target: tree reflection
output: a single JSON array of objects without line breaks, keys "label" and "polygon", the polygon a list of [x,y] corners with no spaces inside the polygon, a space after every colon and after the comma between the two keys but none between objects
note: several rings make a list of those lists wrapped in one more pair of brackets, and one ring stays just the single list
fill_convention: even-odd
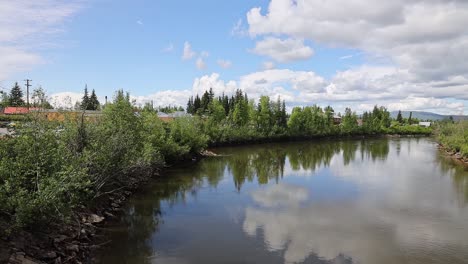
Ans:
[{"label": "tree reflection", "polygon": [[452,179],[453,185],[458,195],[458,199],[465,207],[468,203],[468,167],[460,164],[456,164],[459,162],[453,160],[449,157],[448,157],[443,154],[437,155],[437,160],[439,164],[441,170],[444,175],[449,175]]},{"label": "tree reflection", "polygon": [[[314,171],[321,167],[328,167],[335,156],[342,156],[344,165],[346,166],[356,159],[359,152],[362,160],[385,160],[389,152],[389,142],[385,138],[384,140],[364,141],[339,141],[307,142],[270,145],[270,144],[241,148],[237,148],[234,155],[203,161],[207,163],[212,162],[219,164],[224,164],[220,167],[227,167],[228,171],[231,172],[236,188],[239,192],[246,181],[252,182],[256,179],[259,185],[267,184],[272,180],[276,182],[283,177],[286,164],[287,163],[293,171],[307,170],[308,171]],[[231,148],[223,150],[229,153],[234,150]]]},{"label": "tree reflection", "polygon": [[[284,176],[287,165],[293,172],[298,170],[314,171],[322,167],[329,167],[334,157],[342,156],[344,165],[347,166],[361,154],[361,159],[368,160],[385,159],[389,151],[388,140],[362,141],[350,141],[299,142],[280,144],[268,144],[237,148],[226,148],[217,150],[224,156],[207,158],[192,166],[185,168],[173,169],[164,177],[158,179],[141,194],[144,199],[136,197],[117,225],[126,227],[122,229],[111,229],[110,238],[120,243],[113,245],[112,254],[103,252],[101,262],[112,263],[120,263],[123,259],[130,260],[135,263],[150,263],[153,252],[151,239],[153,234],[157,232],[163,217],[162,204],[166,204],[170,207],[176,204],[185,203],[188,196],[196,196],[199,189],[205,185],[216,188],[226,174],[232,177],[235,188],[240,192],[245,182],[255,182],[262,185],[272,182],[279,183]],[[338,256],[336,261],[345,261],[342,263],[351,263],[349,259]]]}]

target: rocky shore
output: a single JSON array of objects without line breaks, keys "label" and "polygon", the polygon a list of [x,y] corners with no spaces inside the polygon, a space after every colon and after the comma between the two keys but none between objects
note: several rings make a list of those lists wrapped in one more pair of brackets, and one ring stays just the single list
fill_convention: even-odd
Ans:
[{"label": "rocky shore", "polygon": [[121,208],[130,195],[151,178],[147,176],[140,176],[128,177],[128,185],[100,198],[92,208],[82,208],[74,213],[72,219],[65,224],[52,226],[44,230],[24,231],[18,232],[12,231],[10,234],[0,238],[0,263],[23,264],[28,264],[51,263],[57,264],[66,263],[93,263],[92,257],[94,252],[109,242],[102,234],[102,229],[108,221],[114,218],[121,212]]},{"label": "rocky shore", "polygon": [[454,151],[448,148],[441,144],[439,144],[438,147],[439,149],[456,161],[464,165],[464,166],[468,166],[468,157],[463,157],[461,153],[459,152]]}]

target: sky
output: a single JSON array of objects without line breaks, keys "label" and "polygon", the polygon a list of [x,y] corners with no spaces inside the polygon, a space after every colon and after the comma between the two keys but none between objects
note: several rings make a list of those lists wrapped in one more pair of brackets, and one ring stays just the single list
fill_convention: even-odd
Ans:
[{"label": "sky", "polygon": [[71,106],[82,97],[84,86],[95,90],[102,102],[105,96],[111,99],[117,89],[127,90],[138,105],[153,101],[154,105],[185,105],[189,97],[213,88],[216,95],[231,94],[237,89],[243,89],[252,99],[266,94],[275,100],[279,96],[286,101],[288,108],[307,105],[332,106],[339,112],[348,107],[359,113],[373,108],[376,104],[385,106],[390,110],[429,111],[442,114],[468,114],[468,2],[461,0],[400,0],[386,1],[364,0],[244,0],[229,1],[209,0],[198,1],[163,0],[0,0],[0,90],[8,91],[16,81],[24,86],[24,79],[32,79],[33,88],[40,86],[45,89],[54,105],[64,107]]}]

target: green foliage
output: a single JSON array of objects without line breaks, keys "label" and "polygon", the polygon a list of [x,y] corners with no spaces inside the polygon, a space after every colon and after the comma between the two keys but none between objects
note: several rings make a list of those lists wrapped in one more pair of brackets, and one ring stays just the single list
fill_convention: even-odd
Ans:
[{"label": "green foliage", "polygon": [[75,156],[70,152],[62,134],[56,132],[52,124],[44,121],[35,120],[20,128],[17,136],[7,140],[0,140],[0,212],[6,216],[12,227],[19,227],[45,224],[51,220],[64,220],[69,212],[82,202],[87,200],[91,183],[87,169],[81,157]]},{"label": "green foliage", "polygon": [[21,115],[8,115],[0,114],[0,121],[4,121],[8,122],[15,121],[25,121],[27,118],[27,116]]},{"label": "green foliage", "polygon": [[[345,111],[345,113],[342,119],[341,129],[341,133],[347,135],[355,133],[358,129],[357,116],[354,112],[352,112],[350,108],[346,108]],[[376,122],[377,118],[373,121]]]},{"label": "green foliage", "polygon": [[449,149],[453,151],[458,152],[464,157],[468,157],[468,121],[460,121],[455,123],[449,120],[447,121],[442,121],[436,124],[435,133],[439,142]]},{"label": "green foliage", "polygon": [[53,109],[52,105],[49,102],[44,90],[43,90],[41,86],[37,87],[39,88],[34,89],[34,90],[32,94],[32,105],[33,107],[37,107],[45,109]]},{"label": "green foliage", "polygon": [[13,107],[24,106],[25,104],[25,103],[23,99],[23,92],[17,82],[16,82],[14,86],[12,88],[9,95],[9,106],[15,106]]}]

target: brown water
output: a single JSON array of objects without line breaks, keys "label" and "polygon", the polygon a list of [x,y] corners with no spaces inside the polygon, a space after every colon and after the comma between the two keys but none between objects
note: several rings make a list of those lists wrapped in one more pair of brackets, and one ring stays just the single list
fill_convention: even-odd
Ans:
[{"label": "brown water", "polygon": [[169,171],[166,178],[156,180],[130,201],[122,218],[110,227],[109,234],[112,242],[101,254],[99,263],[201,263],[360,263],[364,264],[431,263],[449,264],[468,263],[468,171],[440,154],[435,143],[428,139],[379,139],[375,140],[361,140],[283,143],[216,149],[217,153],[227,155],[222,157],[207,158],[198,163]]}]

